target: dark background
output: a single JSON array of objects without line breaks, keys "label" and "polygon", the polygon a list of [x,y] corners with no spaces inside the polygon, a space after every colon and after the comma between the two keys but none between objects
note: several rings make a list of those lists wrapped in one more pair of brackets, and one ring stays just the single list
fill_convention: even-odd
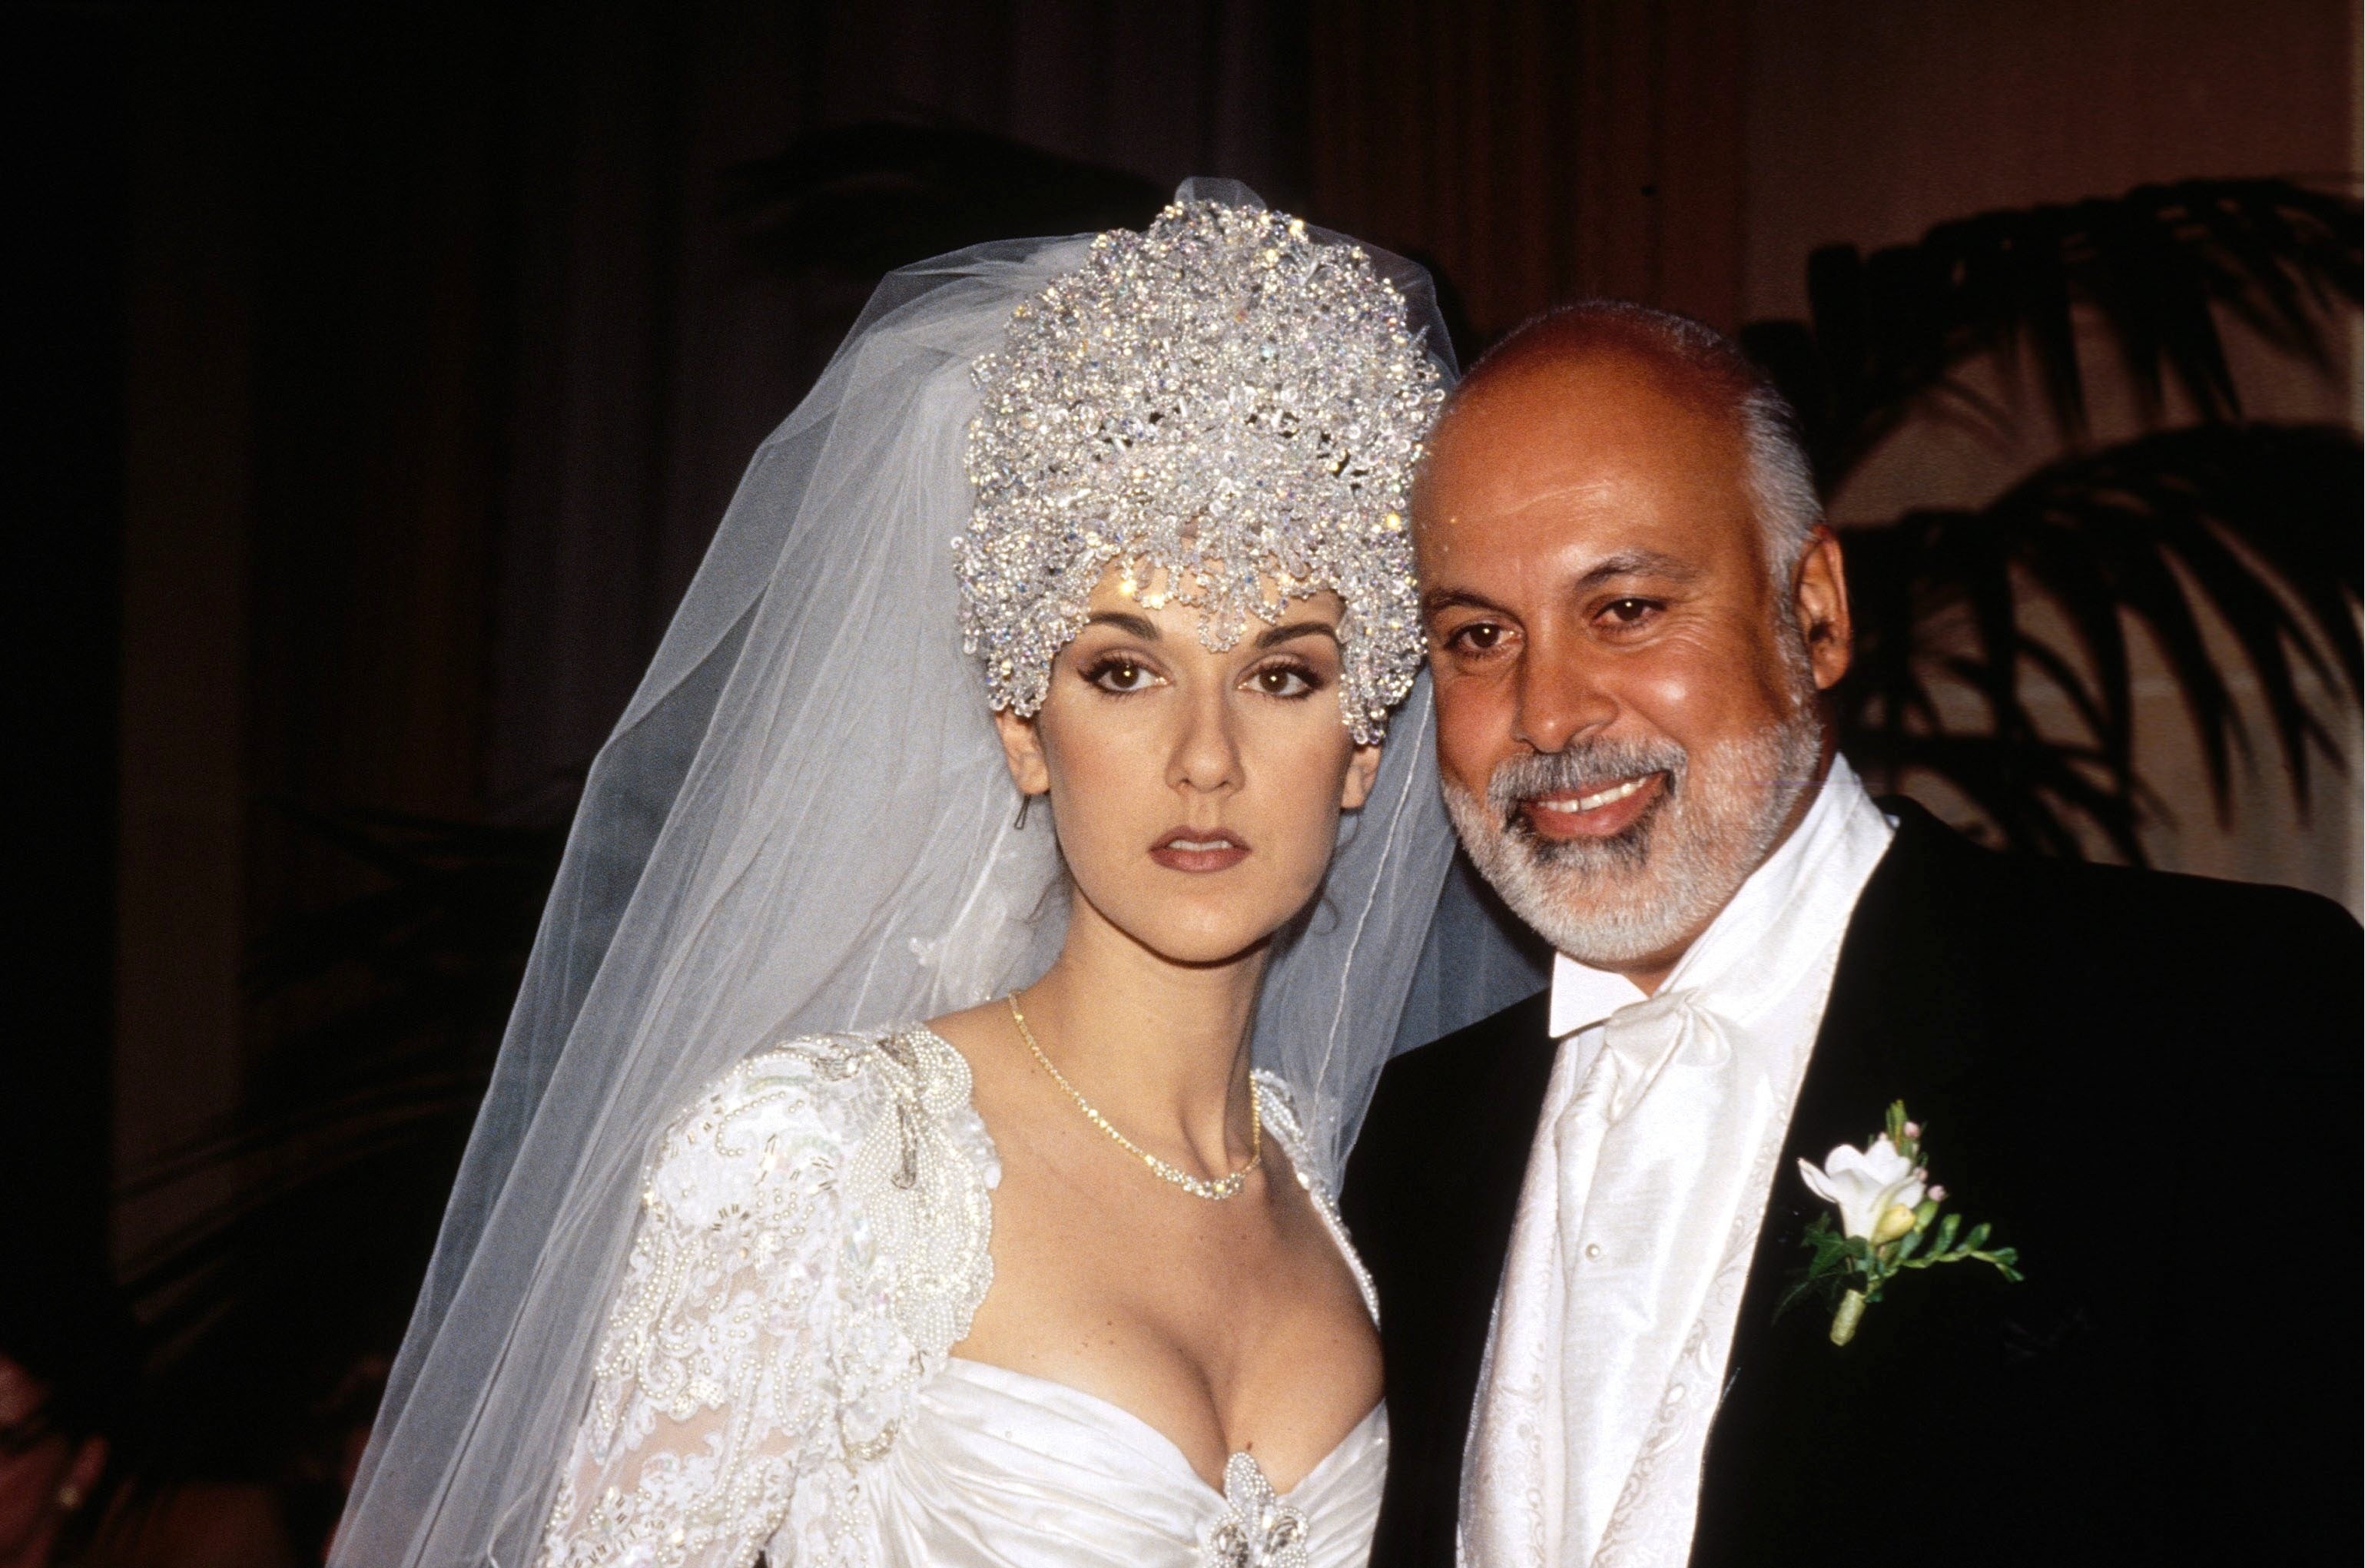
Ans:
[{"label": "dark background", "polygon": [[[2354,6],[2318,0],[2224,6],[2147,0],[1552,0],[868,4],[498,6],[29,5],[0,18],[0,102],[9,176],[5,628],[10,650],[6,1058],[0,1131],[26,1173],[8,1194],[58,1253],[133,1276],[288,1165],[286,1140],[221,1144],[147,1186],[161,1159],[252,1114],[284,1065],[392,993],[353,908],[433,868],[472,876],[478,924],[530,935],[537,866],[584,767],[635,682],[750,451],[795,403],[883,266],[978,238],[1137,220],[1185,174],[1232,174],[1294,212],[1430,262],[1468,349],[1557,299],[1607,292],[1687,310],[1721,327],[1802,311],[1811,248],[1905,242],[1943,219],[2196,175],[2282,175],[2355,191],[2358,30]],[[2155,799],[2142,843],[2159,864],[2311,886],[2359,907],[2357,775],[2326,769],[2302,812],[2264,746],[2216,812],[2176,697],[2136,649],[2136,750]],[[1843,521],[1983,499],[2051,450],[2053,431],[1978,434],[1935,417],[1902,431],[1833,498]],[[2228,345],[2252,415],[2354,423],[2354,312],[2337,319],[2329,373],[2235,334]],[[503,935],[453,933],[443,904],[418,965],[446,987],[434,1027],[498,1021]],[[321,1267],[367,1271],[375,1241],[405,1270],[435,1216],[413,1193],[377,1216],[350,1205],[359,1241]],[[2132,433],[2151,419],[2101,364],[2092,388],[2095,440]],[[2357,755],[2355,702],[2320,690],[2335,755]],[[1982,383],[2011,406],[2015,371]]]}]

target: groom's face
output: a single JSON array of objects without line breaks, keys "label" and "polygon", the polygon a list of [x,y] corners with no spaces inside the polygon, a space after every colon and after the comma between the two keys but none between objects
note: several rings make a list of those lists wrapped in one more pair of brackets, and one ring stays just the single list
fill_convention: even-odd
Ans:
[{"label": "groom's face", "polygon": [[1615,351],[1506,368],[1465,390],[1436,433],[1415,506],[1419,567],[1439,712],[1439,755],[1449,807],[1474,857],[1519,913],[1570,955],[1654,984],[1793,823],[1823,759],[1823,729],[1814,699],[1846,666],[1845,611],[1835,546],[1820,533],[1797,574],[1778,584],[1750,497],[1744,432],[1732,411],[1648,357]]}]

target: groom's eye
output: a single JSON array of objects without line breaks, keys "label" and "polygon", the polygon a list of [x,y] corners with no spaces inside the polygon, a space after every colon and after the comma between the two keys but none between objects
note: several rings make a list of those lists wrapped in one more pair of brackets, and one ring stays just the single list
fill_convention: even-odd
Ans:
[{"label": "groom's eye", "polygon": [[1657,601],[1637,598],[1624,598],[1609,602],[1601,612],[1602,617],[1614,627],[1624,628],[1640,624],[1660,607]]},{"label": "groom's eye", "polygon": [[1483,654],[1494,651],[1499,647],[1507,635],[1506,629],[1496,623],[1474,622],[1457,629],[1449,634],[1446,640],[1448,647],[1461,653]]}]

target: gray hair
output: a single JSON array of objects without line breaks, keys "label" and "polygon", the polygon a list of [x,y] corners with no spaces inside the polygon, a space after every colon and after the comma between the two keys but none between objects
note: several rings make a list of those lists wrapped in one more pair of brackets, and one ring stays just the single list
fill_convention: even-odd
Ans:
[{"label": "gray hair", "polygon": [[1815,529],[1823,523],[1824,514],[1812,467],[1799,431],[1797,416],[1787,399],[1769,384],[1761,384],[1745,397],[1740,409],[1746,453],[1745,481],[1763,535],[1774,583],[1787,591]]}]

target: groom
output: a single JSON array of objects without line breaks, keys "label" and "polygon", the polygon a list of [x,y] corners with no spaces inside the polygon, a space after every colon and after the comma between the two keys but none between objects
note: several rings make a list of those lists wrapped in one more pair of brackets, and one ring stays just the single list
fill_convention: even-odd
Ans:
[{"label": "groom", "polygon": [[1901,799],[1874,803],[1834,747],[1820,700],[1851,655],[1846,581],[1784,407],[1730,343],[1692,321],[1605,303],[1547,316],[1500,345],[1456,391],[1436,432],[1414,509],[1445,795],[1464,846],[1491,884],[1557,951],[1549,991],[1390,1064],[1353,1153],[1342,1207],[1381,1295],[1393,1452],[1373,1563],[1589,1564],[2356,1562],[2359,1553],[2360,932],[2335,905],[2298,892],[1990,853]]}]

